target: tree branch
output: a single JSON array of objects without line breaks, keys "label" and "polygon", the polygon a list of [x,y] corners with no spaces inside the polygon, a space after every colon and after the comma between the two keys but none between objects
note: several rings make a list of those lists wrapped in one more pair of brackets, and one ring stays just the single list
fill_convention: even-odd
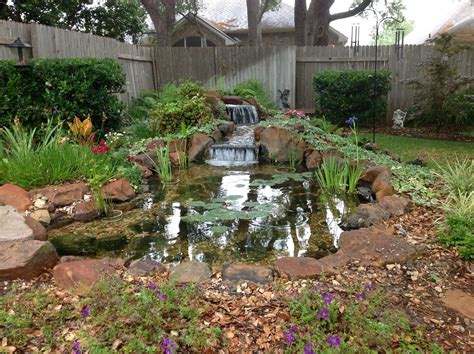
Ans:
[{"label": "tree branch", "polygon": [[262,6],[260,7],[258,17],[258,22],[259,24],[262,20],[264,14],[268,11],[270,4],[271,0],[265,0]]},{"label": "tree branch", "polygon": [[359,14],[365,10],[372,2],[372,0],[363,0],[361,3],[354,8],[350,10],[330,15],[329,18],[329,22],[330,22],[341,19],[354,16]]}]

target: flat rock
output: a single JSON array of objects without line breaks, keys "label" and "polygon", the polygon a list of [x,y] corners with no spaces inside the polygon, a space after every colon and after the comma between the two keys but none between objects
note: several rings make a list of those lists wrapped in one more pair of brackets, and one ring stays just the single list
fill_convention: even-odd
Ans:
[{"label": "flat rock", "polygon": [[51,223],[51,217],[47,209],[39,209],[34,211],[28,216],[43,224],[48,225]]},{"label": "flat rock", "polygon": [[34,219],[29,216],[25,216],[25,221],[29,228],[33,231],[34,239],[36,240],[43,241],[47,241],[47,231],[45,227],[38,221]]},{"label": "flat rock", "polygon": [[190,146],[188,152],[188,156],[190,161],[200,161],[203,157],[206,150],[213,142],[211,138],[204,134],[199,132],[193,135],[191,139]]},{"label": "flat rock", "polygon": [[15,208],[11,206],[0,206],[0,243],[5,242],[13,241],[17,241],[34,240],[34,234],[33,230],[29,227],[23,216],[19,214]]},{"label": "flat rock", "polygon": [[166,268],[162,264],[158,262],[153,260],[148,260],[140,259],[132,262],[128,269],[129,273],[134,276],[140,276],[142,277],[151,276],[158,273],[162,273],[166,271]]},{"label": "flat rock", "polygon": [[346,225],[347,229],[358,229],[375,225],[379,224],[390,217],[390,213],[376,204],[362,204],[358,206],[355,212],[350,215],[347,220]]},{"label": "flat rock", "polygon": [[209,265],[205,263],[196,261],[188,261],[180,264],[172,268],[169,275],[170,279],[179,283],[199,283],[204,282],[210,279],[212,275],[211,269]]},{"label": "flat rock", "polygon": [[58,263],[59,258],[53,245],[49,242],[44,242],[36,240],[29,240],[21,242],[8,242],[0,243],[0,279],[5,280],[21,279],[30,280],[40,275],[47,270],[52,268]]},{"label": "flat rock", "polygon": [[471,295],[459,290],[448,290],[445,295],[445,296],[442,300],[445,306],[459,313],[466,318],[474,319],[474,296]]},{"label": "flat rock", "polygon": [[81,182],[77,182],[75,183],[67,184],[55,186],[50,186],[32,190],[28,193],[33,197],[37,195],[42,195],[48,199],[49,204],[53,204],[54,206],[59,207],[66,206],[83,199],[84,194],[89,193],[89,187],[85,183]]},{"label": "flat rock", "polygon": [[391,215],[396,216],[400,216],[404,214],[409,211],[411,203],[409,199],[403,197],[393,196],[387,196],[380,200],[378,204],[381,208],[388,211]]},{"label": "flat rock", "polygon": [[331,268],[337,268],[345,265],[350,262],[358,261],[360,265],[367,266],[375,266],[382,267],[388,264],[398,263],[402,264],[408,260],[416,257],[420,252],[415,246],[411,245],[399,236],[393,234],[393,230],[383,227],[371,226],[373,227],[343,232],[340,239],[340,248],[335,254],[327,256],[318,261]]},{"label": "flat rock", "polygon": [[18,211],[23,212],[27,210],[32,204],[29,194],[24,189],[12,184],[6,184],[1,186],[0,187],[0,204],[3,204],[11,206],[17,209]]},{"label": "flat rock", "polygon": [[259,141],[259,145],[262,149],[262,152],[267,159],[280,162],[288,162],[291,158],[297,161],[303,161],[304,153],[306,149],[306,145],[297,133],[281,127],[268,127],[260,132]]},{"label": "flat rock", "polygon": [[244,99],[242,97],[238,96],[223,96],[222,95],[221,100],[226,104],[240,105],[244,103]]},{"label": "flat rock", "polygon": [[335,271],[325,265],[325,264],[314,258],[308,257],[282,257],[277,260],[276,263],[277,270],[282,274],[287,275],[291,280],[302,279],[315,279],[319,278],[323,274],[327,274],[332,273]]},{"label": "flat rock", "polygon": [[124,202],[133,199],[136,195],[134,190],[129,181],[124,178],[122,178],[115,181],[108,183],[102,188],[102,192],[105,198],[110,199],[114,201],[120,202]]},{"label": "flat rock", "polygon": [[78,203],[75,206],[73,217],[75,220],[83,222],[88,222],[96,219],[100,216],[99,215],[95,201],[91,200],[87,201],[83,200]]},{"label": "flat rock", "polygon": [[224,265],[222,275],[223,280],[235,283],[244,282],[248,282],[256,284],[270,284],[273,280],[273,276],[274,270],[268,267],[246,264],[232,264],[228,265]]},{"label": "flat rock", "polygon": [[53,276],[57,285],[61,288],[66,289],[75,289],[80,292],[84,292],[88,290],[102,277],[114,275],[117,268],[122,268],[125,262],[121,259],[103,258],[105,259],[91,259],[75,261],[58,264],[53,270]]}]

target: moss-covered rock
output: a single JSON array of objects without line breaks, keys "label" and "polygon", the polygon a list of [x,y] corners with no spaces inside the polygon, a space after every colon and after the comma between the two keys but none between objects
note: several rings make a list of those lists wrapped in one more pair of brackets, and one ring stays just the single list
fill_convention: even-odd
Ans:
[{"label": "moss-covered rock", "polygon": [[71,233],[67,233],[59,236],[56,236],[50,240],[55,247],[56,247],[57,251],[60,256],[67,255],[92,255],[96,254],[96,248],[95,244],[96,238],[93,236],[88,235]]}]

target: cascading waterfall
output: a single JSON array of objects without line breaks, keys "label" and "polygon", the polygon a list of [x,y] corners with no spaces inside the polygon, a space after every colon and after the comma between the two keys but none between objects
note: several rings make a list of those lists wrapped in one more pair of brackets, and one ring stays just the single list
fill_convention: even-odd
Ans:
[{"label": "cascading waterfall", "polygon": [[251,105],[226,105],[227,112],[231,120],[237,125],[251,124],[255,124],[259,123],[258,113],[255,107]]},{"label": "cascading waterfall", "polygon": [[258,163],[258,148],[255,144],[254,137],[254,125],[259,122],[258,114],[254,106],[248,105],[226,105],[228,113],[231,119],[236,125],[236,130],[229,139],[230,140],[221,143],[217,143],[210,147],[209,153],[210,159],[206,161],[209,164],[216,166],[242,165]]}]

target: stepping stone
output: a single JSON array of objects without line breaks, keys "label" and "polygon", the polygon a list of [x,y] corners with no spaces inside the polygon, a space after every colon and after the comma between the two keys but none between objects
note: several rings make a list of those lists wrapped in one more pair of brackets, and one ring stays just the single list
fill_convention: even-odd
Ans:
[{"label": "stepping stone", "polygon": [[274,271],[268,267],[246,264],[232,264],[228,265],[224,265],[222,273],[223,280],[235,283],[246,282],[257,284],[262,284],[262,285],[271,283],[273,280]]},{"label": "stepping stone", "polygon": [[466,293],[459,290],[448,290],[445,296],[442,300],[445,306],[459,313],[464,317],[474,320],[474,296]]},{"label": "stepping stone", "polygon": [[0,280],[6,280],[23,279],[30,280],[40,275],[45,271],[55,266],[58,262],[59,258],[53,245],[49,242],[45,242],[34,240],[29,240],[20,242],[6,242],[0,243]]},{"label": "stepping stone", "polygon": [[188,261],[180,264],[172,268],[169,275],[170,279],[179,283],[199,283],[204,282],[210,279],[212,275],[211,269],[209,265],[205,263],[196,261]]},{"label": "stepping stone", "polygon": [[388,264],[399,263],[403,263],[410,259],[413,259],[420,254],[420,249],[408,243],[401,236],[393,235],[393,231],[383,227],[371,226],[373,227],[345,232],[341,233],[340,247],[337,253],[325,257],[319,260],[324,265],[331,268],[339,268],[351,262],[358,261],[360,265],[367,266],[375,266],[382,267]]},{"label": "stepping stone", "polygon": [[160,263],[156,261],[150,260],[139,259],[132,262],[130,265],[128,270],[130,274],[134,276],[138,276],[142,277],[151,276],[158,273],[162,273],[166,271],[166,268]]},{"label": "stepping stone", "polygon": [[318,260],[314,258],[308,257],[282,257],[276,261],[276,266],[279,272],[288,276],[291,280],[304,279],[316,279],[320,277],[320,275],[325,274],[333,273],[334,271]]},{"label": "stepping stone", "polygon": [[15,208],[11,206],[0,206],[0,243],[4,242],[34,240],[34,234],[33,230],[29,227],[23,216],[19,214]]}]

